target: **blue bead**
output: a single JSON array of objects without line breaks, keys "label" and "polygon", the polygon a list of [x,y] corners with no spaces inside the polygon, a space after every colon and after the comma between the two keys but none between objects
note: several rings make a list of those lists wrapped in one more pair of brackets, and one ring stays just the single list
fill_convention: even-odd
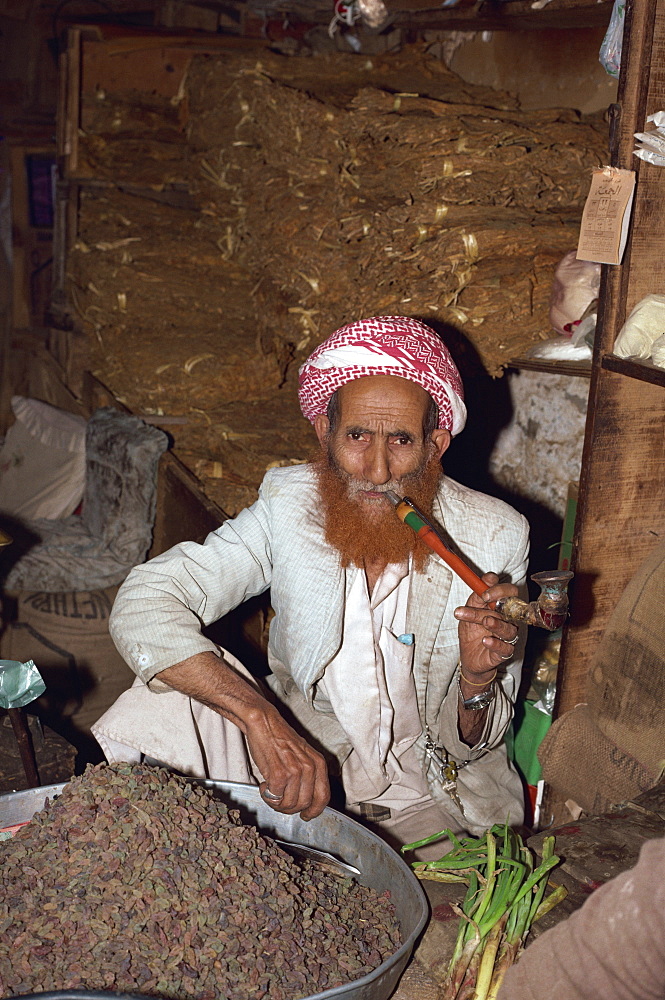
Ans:
[{"label": "blue bead", "polygon": [[407,633],[408,634],[403,634],[398,637],[398,641],[406,645],[412,645],[414,641],[414,637],[413,634]]}]

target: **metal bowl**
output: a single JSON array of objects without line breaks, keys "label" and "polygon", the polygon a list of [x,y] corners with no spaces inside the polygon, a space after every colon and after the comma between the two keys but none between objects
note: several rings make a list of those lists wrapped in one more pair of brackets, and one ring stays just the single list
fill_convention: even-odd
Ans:
[{"label": "metal bowl", "polygon": [[[402,858],[374,834],[352,819],[328,807],[315,819],[305,823],[298,815],[288,816],[275,812],[262,799],[256,786],[222,781],[202,781],[204,786],[213,790],[226,804],[239,809],[243,822],[254,825],[263,833],[276,838],[326,851],[356,866],[361,873],[357,880],[380,893],[389,891],[394,905],[403,943],[398,950],[371,973],[345,985],[313,994],[302,1000],[331,1000],[338,997],[347,1000],[388,1000],[394,990],[428,918],[428,902],[420,884]],[[58,784],[0,795],[0,830],[27,821],[43,807],[47,798],[52,799],[62,791],[64,784]]]}]

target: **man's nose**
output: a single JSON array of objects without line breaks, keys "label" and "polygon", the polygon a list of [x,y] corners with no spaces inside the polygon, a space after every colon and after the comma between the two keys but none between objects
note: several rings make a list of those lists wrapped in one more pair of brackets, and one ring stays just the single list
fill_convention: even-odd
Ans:
[{"label": "man's nose", "polygon": [[365,477],[374,485],[384,485],[391,480],[391,473],[389,465],[389,457],[387,445],[385,441],[375,439],[370,448],[366,454]]}]

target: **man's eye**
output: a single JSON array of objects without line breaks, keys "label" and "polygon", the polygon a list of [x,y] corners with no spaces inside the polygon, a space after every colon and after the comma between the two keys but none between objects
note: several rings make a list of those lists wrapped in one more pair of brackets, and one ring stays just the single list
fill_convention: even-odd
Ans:
[{"label": "man's eye", "polygon": [[354,431],[349,433],[349,437],[353,440],[356,441],[360,440],[364,437],[363,436],[362,432]]},{"label": "man's eye", "polygon": [[407,445],[411,443],[411,439],[406,436],[401,436],[394,439],[394,443],[401,445]]}]

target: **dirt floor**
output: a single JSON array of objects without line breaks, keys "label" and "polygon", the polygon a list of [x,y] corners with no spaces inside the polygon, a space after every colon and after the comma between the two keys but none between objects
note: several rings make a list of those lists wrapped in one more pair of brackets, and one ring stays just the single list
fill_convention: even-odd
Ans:
[{"label": "dirt floor", "polygon": [[68,293],[79,353],[75,369],[89,368],[131,411],[151,418],[171,434],[176,453],[203,482],[206,493],[231,515],[251,501],[267,466],[305,460],[316,444],[295,403],[298,367],[313,347],[344,321],[374,314],[408,314],[423,319],[444,335],[463,374],[500,376],[507,362],[550,334],[548,311],[553,269],[575,244],[591,167],[604,161],[608,130],[602,115],[583,116],[571,109],[522,112],[511,95],[464,83],[419,46],[397,55],[362,58],[339,53],[316,57],[236,53],[192,58],[177,95],[168,99],[155,91],[103,87],[84,72],[77,171],[81,181],[77,236],[67,263]]}]

